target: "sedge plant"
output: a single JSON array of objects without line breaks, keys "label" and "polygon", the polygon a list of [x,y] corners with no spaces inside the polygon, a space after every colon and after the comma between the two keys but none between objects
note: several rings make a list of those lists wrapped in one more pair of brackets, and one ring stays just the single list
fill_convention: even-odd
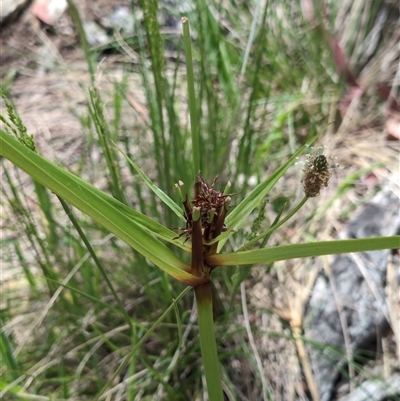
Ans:
[{"label": "sedge plant", "polygon": [[[229,213],[233,194],[215,190],[216,179],[208,185],[200,175],[194,185],[193,197],[181,182],[177,184],[182,196],[183,211],[159,188],[149,181],[150,187],[170,209],[184,217],[185,225],[178,236],[175,232],[146,216],[130,208],[119,201],[76,176],[37,154],[33,146],[33,140],[26,133],[18,134],[18,138],[13,137],[9,131],[1,129],[1,155],[27,173],[39,183],[47,187],[64,201],[76,207],[109,230],[173,278],[194,288],[197,300],[199,333],[203,361],[209,396],[211,400],[222,400],[223,396],[213,320],[212,297],[212,273],[215,269],[227,266],[244,266],[290,259],[332,254],[394,248],[399,246],[400,236],[369,238],[277,246],[272,248],[249,249],[260,240],[269,235],[298,210],[297,206],[288,215],[270,229],[253,238],[238,251],[226,253],[220,252],[227,239],[245,223],[251,213],[284,173],[300,152],[300,150],[273,174],[251,191],[246,198]],[[316,194],[327,182],[329,176],[325,157],[317,156],[305,169],[303,181],[306,193],[312,192],[301,201],[299,206]],[[170,243],[175,247],[180,248],[190,255],[190,264],[164,243]]]},{"label": "sedge plant", "polygon": [[[187,289],[176,298],[177,302],[192,288],[195,292],[198,316],[199,339],[208,395],[211,401],[220,401],[224,400],[219,357],[213,317],[213,271],[231,266],[246,267],[257,264],[265,264],[288,259],[395,248],[399,247],[400,236],[368,238],[265,247],[266,239],[299,210],[304,203],[317,196],[322,189],[328,185],[331,173],[328,159],[325,155],[309,156],[303,170],[302,184],[305,194],[300,203],[265,231],[247,240],[240,248],[225,252],[225,244],[248,222],[249,217],[304,150],[305,146],[299,149],[268,177],[255,187],[235,207],[235,196],[229,184],[222,190],[217,189],[217,178],[208,180],[202,176],[202,171],[208,171],[201,149],[203,141],[198,123],[198,107],[195,90],[188,19],[182,18],[186,59],[192,154],[192,183],[183,182],[177,177],[175,187],[181,198],[181,203],[175,202],[162,187],[151,181],[137,164],[129,158],[129,163],[172,215],[177,215],[183,226],[174,230],[127,205],[118,185],[111,186],[114,197],[110,195],[38,154],[33,137],[28,135],[9,102],[5,99],[9,119],[2,117],[4,128],[0,130],[0,154],[32,177],[36,184],[47,188],[59,198],[67,214],[73,219],[69,204],[75,207],[131,246],[135,251],[171,278],[187,285]],[[135,344],[95,399],[100,398],[118,373],[128,365],[136,350],[151,333],[151,328],[139,343]],[[134,330],[132,323],[95,254],[90,252],[115,298],[130,330]],[[54,295],[57,278],[44,273],[49,283],[50,294]],[[158,102],[164,97],[161,77],[154,76],[159,93]],[[109,153],[124,152],[110,141],[106,143]],[[160,123],[160,146],[166,146],[164,139],[164,127]],[[168,166],[162,172],[165,182],[170,180]],[[161,118],[161,104],[156,102],[154,111]],[[100,108],[94,100],[92,106],[93,114]],[[97,99],[98,94],[92,91],[92,99]],[[109,180],[118,183],[116,176]],[[85,233],[80,233],[82,240]]]}]

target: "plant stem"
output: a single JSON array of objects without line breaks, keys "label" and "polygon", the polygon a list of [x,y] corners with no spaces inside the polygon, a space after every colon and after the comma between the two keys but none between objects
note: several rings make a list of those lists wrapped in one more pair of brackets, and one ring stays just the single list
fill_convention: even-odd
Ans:
[{"label": "plant stem", "polygon": [[70,14],[77,29],[79,37],[86,61],[88,65],[90,76],[91,83],[94,84],[95,76],[95,69],[93,60],[84,28],[83,27],[82,19],[81,19],[77,8],[72,0],[67,0],[68,8]]},{"label": "plant stem", "polygon": [[212,303],[212,295],[211,282],[194,287],[195,291],[198,311],[198,319],[200,339],[200,343],[203,363],[206,380],[209,399],[211,401],[223,401],[223,394],[221,376],[216,344],[213,316]]}]

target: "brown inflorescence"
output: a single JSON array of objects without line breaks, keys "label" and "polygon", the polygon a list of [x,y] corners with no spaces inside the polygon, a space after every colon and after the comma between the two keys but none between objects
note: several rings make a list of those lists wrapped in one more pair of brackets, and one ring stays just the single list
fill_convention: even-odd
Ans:
[{"label": "brown inflorescence", "polygon": [[218,242],[211,244],[209,242],[218,237],[226,228],[224,223],[230,202],[230,196],[233,194],[224,194],[223,191],[218,191],[213,188],[218,178],[216,176],[209,186],[199,174],[198,179],[194,186],[194,198],[191,203],[186,196],[183,202],[184,210],[184,216],[186,220],[186,228],[177,228],[183,232],[177,238],[185,235],[185,241],[190,239],[192,244],[192,252],[191,273],[204,278],[209,278],[214,266],[208,266],[205,260],[206,255],[216,254]]},{"label": "brown inflorescence", "polygon": [[214,190],[214,186],[217,180],[216,176],[210,185],[208,185],[201,176],[198,176],[198,181],[195,186],[195,196],[192,202],[193,206],[200,209],[203,239],[203,244],[208,242],[220,234],[225,228],[224,222],[226,215],[225,203],[230,194],[223,194],[223,192]]},{"label": "brown inflorescence", "polygon": [[186,222],[186,228],[179,228],[182,232],[177,238],[185,235],[187,240],[191,239],[192,235],[193,221],[193,207],[200,211],[200,218],[202,229],[203,244],[205,244],[220,234],[221,232],[226,230],[224,223],[226,215],[226,199],[232,195],[230,194],[224,194],[223,191],[218,191],[214,189],[214,186],[217,181],[217,177],[215,177],[210,186],[204,181],[203,177],[199,175],[198,180],[195,184],[194,197],[193,201],[189,203],[187,199],[183,202],[185,210],[184,215]]},{"label": "brown inflorescence", "polygon": [[303,170],[304,174],[301,182],[303,186],[304,190],[306,196],[310,198],[315,197],[319,195],[322,188],[328,186],[329,180],[332,174],[329,167],[327,159],[325,155],[307,155],[306,167]]}]

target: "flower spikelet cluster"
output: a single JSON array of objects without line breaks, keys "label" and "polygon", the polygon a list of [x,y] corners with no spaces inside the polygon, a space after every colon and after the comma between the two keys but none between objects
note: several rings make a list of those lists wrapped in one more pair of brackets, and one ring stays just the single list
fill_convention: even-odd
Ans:
[{"label": "flower spikelet cluster", "polygon": [[305,194],[308,198],[317,197],[320,193],[321,189],[328,186],[329,180],[332,174],[330,170],[326,156],[322,154],[318,155],[314,155],[308,154],[306,158],[305,168],[303,170],[304,174],[301,182],[303,186]]},{"label": "flower spikelet cluster", "polygon": [[194,218],[193,213],[197,210],[200,214],[199,220],[201,227],[202,243],[205,244],[220,234],[221,232],[226,230],[224,223],[227,211],[227,207],[231,194],[224,194],[223,191],[218,191],[213,188],[217,180],[216,176],[210,185],[206,183],[201,175],[199,175],[194,187],[194,198],[190,203],[187,198],[183,201],[184,211],[184,216],[186,220],[186,228],[177,228],[183,232],[176,239],[184,235],[186,236],[185,241],[192,239]]},{"label": "flower spikelet cluster", "polygon": [[201,217],[200,217],[202,226],[203,242],[205,243],[214,238],[216,230],[220,231],[224,231],[225,227],[224,225],[218,230],[218,226],[224,221],[226,209],[225,208],[226,198],[232,195],[230,194],[225,194],[221,191],[214,190],[214,186],[217,180],[216,176],[210,186],[205,182],[202,176],[198,176],[198,180],[195,191],[195,196],[192,202],[193,206],[200,209]]}]

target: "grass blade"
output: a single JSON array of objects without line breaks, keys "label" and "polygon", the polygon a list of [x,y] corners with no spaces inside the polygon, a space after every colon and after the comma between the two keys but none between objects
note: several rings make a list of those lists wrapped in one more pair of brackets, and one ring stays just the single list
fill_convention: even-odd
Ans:
[{"label": "grass blade", "polygon": [[395,236],[377,237],[331,241],[323,241],[311,243],[299,244],[294,244],[279,246],[257,250],[212,255],[207,258],[207,263],[211,266],[246,265],[260,263],[266,263],[284,260],[317,256],[369,251],[400,248],[400,235]]},{"label": "grass blade", "polygon": [[183,214],[182,208],[177,205],[169,196],[153,183],[150,179],[126,154],[122,149],[115,145],[122,154],[136,171],[144,181],[147,185],[159,198],[162,201],[183,221],[185,221]]},{"label": "grass blade", "polygon": [[192,137],[193,168],[194,180],[195,182],[197,179],[197,174],[201,171],[200,150],[199,125],[198,124],[197,108],[194,85],[194,78],[192,57],[190,32],[189,27],[189,21],[185,16],[182,20],[183,33],[185,53],[187,77],[188,94],[190,117],[190,122]]},{"label": "grass blade", "polygon": [[[134,211],[117,200],[94,187],[78,177],[64,170],[25,147],[2,130],[0,130],[0,144],[1,154],[41,183],[89,216],[130,245],[136,250],[166,272],[177,279],[191,285],[204,281],[188,273],[190,266],[180,259],[169,249],[146,230],[142,225],[154,226],[154,222],[149,218]],[[134,217],[140,217],[140,223]]]}]

